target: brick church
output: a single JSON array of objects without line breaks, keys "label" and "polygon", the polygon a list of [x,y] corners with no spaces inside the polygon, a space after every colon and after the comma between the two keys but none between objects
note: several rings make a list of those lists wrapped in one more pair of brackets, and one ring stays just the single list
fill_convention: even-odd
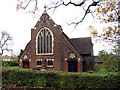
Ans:
[{"label": "brick church", "polygon": [[26,46],[20,58],[19,62],[20,68],[24,68],[35,69],[43,71],[57,71],[76,72],[83,72],[87,70],[86,67],[88,66],[89,58],[90,57],[92,56],[93,50],[93,45],[90,37],[82,38],[76,38],[70,39],[63,31],[60,25],[55,24],[55,23],[47,13],[45,10],[42,15],[36,24],[32,30],[31,28],[31,39],[27,45]]}]

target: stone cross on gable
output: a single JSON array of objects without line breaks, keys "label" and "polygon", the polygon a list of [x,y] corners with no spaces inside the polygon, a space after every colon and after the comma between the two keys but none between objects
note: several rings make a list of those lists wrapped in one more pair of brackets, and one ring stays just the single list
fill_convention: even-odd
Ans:
[{"label": "stone cross on gable", "polygon": [[47,6],[45,4],[44,8],[46,11]]},{"label": "stone cross on gable", "polygon": [[46,13],[47,6],[45,4],[44,9],[44,13]]}]

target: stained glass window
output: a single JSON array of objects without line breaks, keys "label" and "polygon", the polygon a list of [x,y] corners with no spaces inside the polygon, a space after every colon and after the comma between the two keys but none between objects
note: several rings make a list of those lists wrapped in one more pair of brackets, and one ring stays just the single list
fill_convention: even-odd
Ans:
[{"label": "stained glass window", "polygon": [[48,29],[46,28],[42,28],[44,29],[41,29],[37,36],[37,54],[44,54],[48,53],[46,54],[53,53],[53,44],[52,46],[53,42],[53,36],[52,32]]}]

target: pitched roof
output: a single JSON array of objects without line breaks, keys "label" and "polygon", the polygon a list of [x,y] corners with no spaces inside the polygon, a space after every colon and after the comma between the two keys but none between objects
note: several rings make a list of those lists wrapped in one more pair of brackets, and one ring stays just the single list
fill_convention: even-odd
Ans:
[{"label": "pitched roof", "polygon": [[11,59],[11,57],[7,55],[1,57],[4,59]]},{"label": "pitched roof", "polygon": [[63,34],[65,38],[65,40],[66,40],[70,47],[73,51],[75,53],[79,56],[78,57],[82,58],[78,51],[76,50],[70,41],[69,37],[63,32]]},{"label": "pitched roof", "polygon": [[47,12],[44,11],[43,13],[34,27],[44,26],[45,23],[47,23],[47,24],[52,26],[56,24],[55,23],[52,19],[47,13]]},{"label": "pitched roof", "polygon": [[91,54],[92,52],[91,53],[92,46],[91,37],[88,37],[84,38],[76,38],[70,39],[70,41],[71,43],[78,52],[80,54]]},{"label": "pitched roof", "polygon": [[24,53],[30,56],[31,54],[30,55],[31,51],[31,39],[27,44],[20,58],[23,57]]}]

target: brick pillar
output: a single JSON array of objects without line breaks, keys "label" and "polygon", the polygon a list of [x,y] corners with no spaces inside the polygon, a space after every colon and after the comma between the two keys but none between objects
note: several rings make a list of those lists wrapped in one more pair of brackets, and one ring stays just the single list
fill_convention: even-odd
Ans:
[{"label": "brick pillar", "polygon": [[65,58],[66,64],[66,72],[68,72],[68,63],[67,58]]},{"label": "brick pillar", "polygon": [[20,61],[20,68],[23,68],[23,63],[21,58]]},{"label": "brick pillar", "polygon": [[66,61],[66,72],[68,72],[68,61]]},{"label": "brick pillar", "polygon": [[78,60],[78,72],[80,72],[80,62]]},{"label": "brick pillar", "polygon": [[20,68],[23,68],[23,62],[21,62],[21,64]]},{"label": "brick pillar", "polygon": [[82,62],[81,58],[78,58],[78,72],[82,72]]},{"label": "brick pillar", "polygon": [[29,62],[29,69],[31,69],[31,62]]},{"label": "brick pillar", "polygon": [[29,69],[31,69],[31,59],[29,59]]}]

